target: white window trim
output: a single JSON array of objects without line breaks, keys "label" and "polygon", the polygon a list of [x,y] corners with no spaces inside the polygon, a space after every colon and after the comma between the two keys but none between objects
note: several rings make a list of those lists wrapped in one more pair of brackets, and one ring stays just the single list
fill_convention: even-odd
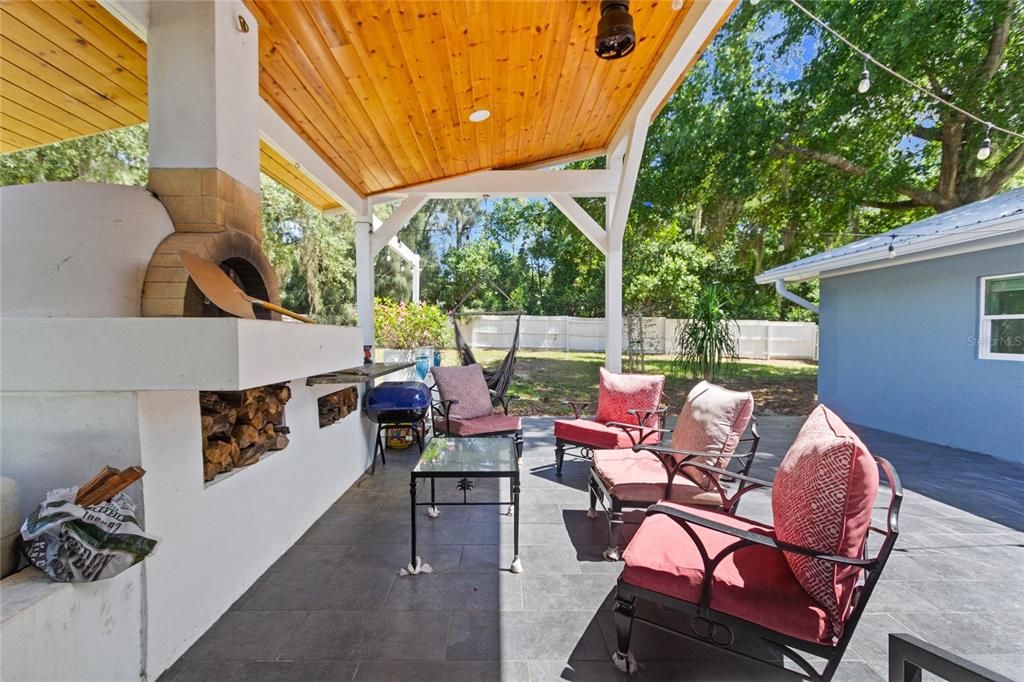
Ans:
[{"label": "white window trim", "polygon": [[991,321],[1006,319],[1024,319],[1024,314],[985,315],[985,301],[986,283],[991,280],[995,280],[1024,277],[1024,272],[985,276],[980,278],[979,295],[979,328],[978,345],[979,351],[978,355],[979,359],[1010,361],[1024,361],[1024,354],[994,353],[989,350],[991,339]]}]

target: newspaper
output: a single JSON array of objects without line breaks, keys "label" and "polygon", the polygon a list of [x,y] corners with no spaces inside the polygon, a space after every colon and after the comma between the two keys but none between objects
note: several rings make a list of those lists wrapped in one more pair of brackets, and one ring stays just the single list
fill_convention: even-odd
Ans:
[{"label": "newspaper", "polygon": [[43,503],[22,523],[21,534],[29,561],[53,579],[60,582],[88,582],[112,577],[141,561],[155,550],[159,540],[143,531],[134,515],[136,506],[125,492],[118,493],[109,501],[86,507],[74,503],[78,487],[50,490]]}]

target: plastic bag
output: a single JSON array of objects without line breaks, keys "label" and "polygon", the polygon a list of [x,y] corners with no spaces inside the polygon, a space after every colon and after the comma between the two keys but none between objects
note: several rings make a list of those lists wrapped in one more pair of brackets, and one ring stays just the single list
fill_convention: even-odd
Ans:
[{"label": "plastic bag", "polygon": [[74,503],[78,487],[50,491],[43,502],[23,523],[21,533],[27,556],[33,565],[58,582],[86,582],[113,577],[147,557],[155,550],[158,540],[144,532],[134,515],[136,506],[125,492],[118,493],[110,501],[84,507]]}]

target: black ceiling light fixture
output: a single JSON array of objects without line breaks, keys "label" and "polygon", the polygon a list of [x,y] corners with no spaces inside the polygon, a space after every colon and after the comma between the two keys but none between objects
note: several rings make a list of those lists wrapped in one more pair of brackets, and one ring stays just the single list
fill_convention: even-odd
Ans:
[{"label": "black ceiling light fixture", "polygon": [[600,59],[613,60],[627,56],[634,50],[636,43],[636,36],[633,24],[633,19],[629,13],[629,0],[601,0],[600,7],[600,16],[597,35],[595,41],[595,53]]}]

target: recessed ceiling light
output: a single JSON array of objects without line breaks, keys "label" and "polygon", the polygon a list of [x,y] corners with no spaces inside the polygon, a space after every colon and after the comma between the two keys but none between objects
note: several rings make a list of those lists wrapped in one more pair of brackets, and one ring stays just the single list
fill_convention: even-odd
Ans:
[{"label": "recessed ceiling light", "polygon": [[490,111],[486,109],[480,109],[476,110],[469,114],[468,118],[470,122],[479,123],[485,121],[491,116]]}]

